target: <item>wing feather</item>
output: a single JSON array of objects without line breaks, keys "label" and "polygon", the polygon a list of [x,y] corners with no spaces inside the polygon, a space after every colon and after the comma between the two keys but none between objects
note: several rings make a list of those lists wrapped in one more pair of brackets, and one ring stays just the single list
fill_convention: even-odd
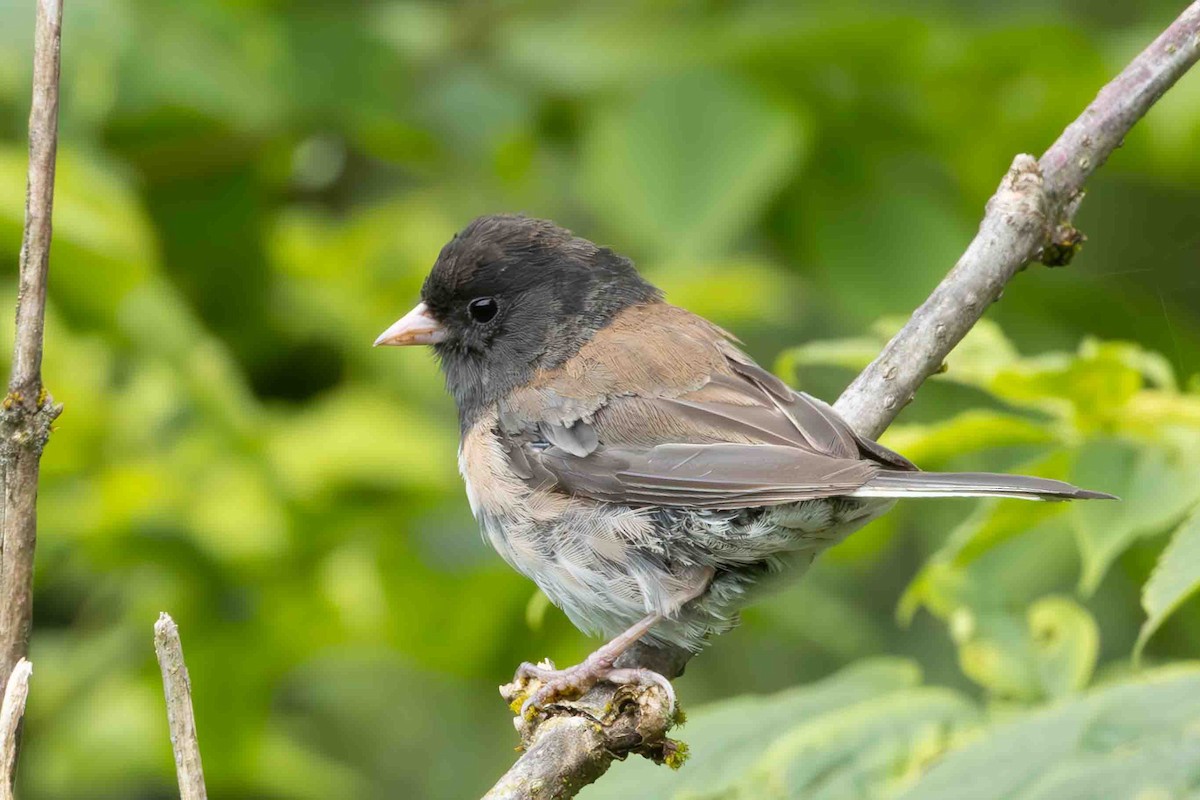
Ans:
[{"label": "wing feather", "polygon": [[681,309],[661,303],[634,307],[601,331],[568,363],[540,373],[529,385],[513,392],[496,410],[496,434],[505,448],[512,474],[531,487],[633,506],[733,509],[773,505],[839,495],[870,497],[998,495],[1038,499],[1081,499],[1109,496],[1053,481],[1007,475],[923,473],[903,457],[855,433],[828,403],[794,390],[739,351],[721,329]]},{"label": "wing feather", "polygon": [[[723,509],[788,503],[806,499],[849,494],[865,485],[879,472],[880,457],[867,449],[828,404],[794,391],[735,347],[720,329],[665,304],[658,311],[639,309],[636,332],[618,326],[615,343],[599,338],[586,348],[587,371],[570,368],[539,374],[535,391],[523,390],[499,408],[500,427],[516,471],[528,482],[595,499],[632,505]],[[687,354],[671,365],[661,353]],[[645,378],[650,372],[644,359],[653,357],[653,383]]]}]

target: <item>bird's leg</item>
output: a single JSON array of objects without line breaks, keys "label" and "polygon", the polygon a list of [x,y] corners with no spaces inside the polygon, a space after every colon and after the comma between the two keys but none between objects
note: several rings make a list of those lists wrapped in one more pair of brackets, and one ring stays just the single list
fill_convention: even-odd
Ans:
[{"label": "bird's leg", "polygon": [[665,692],[671,710],[675,705],[674,689],[666,678],[654,671],[642,668],[614,668],[614,663],[664,617],[658,614],[650,614],[595,651],[579,664],[563,669],[524,663],[518,668],[515,678],[521,680],[535,679],[542,685],[525,700],[520,713],[526,717],[559,698],[581,696],[602,680],[618,685],[635,684],[647,687],[658,686]]},{"label": "bird's leg", "polygon": [[[644,668],[615,668],[614,663],[660,621],[665,617],[653,612],[595,651],[579,664],[562,670],[555,669],[552,663],[545,667],[525,662],[519,666],[515,676],[516,681],[537,680],[542,685],[523,702],[520,715],[526,717],[559,698],[581,696],[602,680],[617,685],[637,684],[644,687],[659,686],[667,697],[670,711],[674,713],[676,700],[674,690],[669,680],[657,672]],[[708,567],[694,587],[677,600],[676,609],[681,608],[706,592],[716,571]]]}]

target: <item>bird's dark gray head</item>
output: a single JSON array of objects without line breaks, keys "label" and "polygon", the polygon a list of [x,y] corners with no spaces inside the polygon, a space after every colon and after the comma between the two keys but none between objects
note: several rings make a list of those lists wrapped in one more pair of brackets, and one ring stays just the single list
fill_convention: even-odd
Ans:
[{"label": "bird's dark gray head", "polygon": [[564,362],[625,307],[662,299],[659,290],[642,279],[628,259],[576,236],[551,222],[514,215],[494,215],[477,218],[445,245],[422,288],[420,305],[378,338],[376,344],[432,344],[465,425],[470,423],[478,412],[528,380],[540,369],[552,368]]}]

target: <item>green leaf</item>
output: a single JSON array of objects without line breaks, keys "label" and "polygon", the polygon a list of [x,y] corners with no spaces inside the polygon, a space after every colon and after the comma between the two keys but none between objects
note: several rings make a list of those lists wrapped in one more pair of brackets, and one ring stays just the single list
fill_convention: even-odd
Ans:
[{"label": "green leaf", "polygon": [[1143,391],[1134,397],[1127,408],[1126,429],[1133,433],[1139,433],[1149,437],[1161,432],[1163,428],[1170,426],[1178,426],[1183,430],[1200,430],[1200,374],[1192,376],[1192,383],[1198,384],[1186,394],[1164,391]]},{"label": "green leaf", "polygon": [[1140,363],[1130,363],[1131,351],[1121,343],[1098,343],[1090,341],[1081,345],[1078,355],[1056,354],[1024,359],[997,372],[987,388],[996,396],[1014,404],[1036,408],[1065,417],[1081,430],[1091,430],[1118,422],[1125,406],[1144,385],[1144,377],[1140,370]]},{"label": "green leaf", "polygon": [[918,668],[910,662],[890,658],[860,662],[824,680],[769,696],[746,696],[716,703],[690,711],[687,724],[675,734],[689,744],[691,756],[684,768],[676,774],[639,759],[615,767],[605,779],[587,791],[588,800],[637,797],[674,798],[695,798],[727,795],[761,758],[765,750],[789,730],[820,728],[840,718],[848,709],[871,705],[896,694],[904,695],[921,681]]},{"label": "green leaf", "polygon": [[[590,799],[644,797],[665,800],[737,799],[848,800],[901,797],[905,800],[1008,800],[1015,798],[1098,800],[1185,796],[1200,768],[1200,665],[1188,664],[1155,670],[1069,698],[1047,708],[1026,712],[1006,711],[989,725],[972,704],[951,690],[916,686],[913,666],[894,661],[868,661],[845,670],[826,680],[768,697],[744,697],[696,710],[681,733],[692,746],[693,756],[680,772],[670,772],[641,761],[622,764],[583,794]],[[1030,617],[1076,615],[1059,598],[1049,598],[1032,611]]]},{"label": "green leaf", "polygon": [[959,649],[960,665],[966,675],[995,696],[1026,701],[1062,697],[1086,687],[1095,667],[1099,646],[1098,627],[1089,612],[1068,598],[1052,596],[1040,599],[1030,606],[1023,618],[1006,610],[975,611],[965,606],[959,607],[949,618],[951,633]]},{"label": "green leaf", "polygon": [[[1014,537],[1025,533],[1038,524],[1063,513],[1068,506],[1056,503],[1040,503],[1028,501],[1015,501],[1009,498],[987,499],[978,505],[975,512],[951,533],[946,542],[931,560],[950,561],[958,565],[969,564],[985,552]],[[1021,474],[1050,478],[1061,478],[1069,465],[1064,454],[1057,453],[1038,462],[1021,465],[1017,470]]]},{"label": "green leaf", "polygon": [[1133,343],[1084,340],[1076,353],[1048,353],[1036,356],[1022,357],[996,324],[984,320],[977,324],[947,359],[947,371],[939,378],[982,389],[1011,405],[1040,410],[1068,421],[1081,430],[1118,427],[1124,422],[1123,411],[1148,382],[1170,394],[1174,392],[1176,384],[1170,364],[1159,354],[1148,351]]},{"label": "green leaf", "polygon": [[743,232],[794,171],[805,148],[805,129],[798,115],[738,83],[702,72],[651,83],[630,105],[601,115],[584,142],[584,195],[596,213],[613,228],[634,236],[655,255],[683,260],[723,253]]},{"label": "green leaf", "polygon": [[1083,570],[1080,582],[1081,590],[1090,594],[1096,590],[1111,564],[1137,539],[1162,532],[1178,522],[1200,498],[1200,483],[1194,479],[1200,472],[1200,456],[1188,442],[1141,445],[1122,440],[1106,439],[1090,442],[1079,450],[1070,480],[1077,485],[1113,493],[1121,498],[1121,502],[1092,502],[1071,504],[1070,511],[1083,560]]},{"label": "green leaf", "polygon": [[902,800],[1000,800],[1010,798],[1113,800],[1144,797],[1183,797],[1186,789],[1192,788],[1200,763],[1200,666],[1183,665],[1154,671],[1125,682],[1095,690],[1079,699],[1022,716],[983,732],[975,741],[946,756],[931,768],[904,796]]},{"label": "green leaf", "polygon": [[1099,629],[1092,615],[1079,604],[1067,597],[1046,597],[1033,604],[1027,612],[1027,623],[1037,675],[1043,695],[1050,698],[1059,698],[1085,688],[1091,679],[1099,653]]},{"label": "green leaf", "polygon": [[[979,504],[975,512],[952,532],[943,546],[918,572],[900,600],[898,615],[902,622],[908,622],[923,605],[939,618],[946,619],[963,605],[978,609],[997,609],[1011,606],[1013,599],[1007,595],[1007,586],[999,581],[1013,570],[1004,564],[978,563],[989,557],[998,562],[1006,561],[995,551],[1019,539],[1043,542],[1049,537],[1067,532],[1063,522],[1066,510],[1063,504],[1022,502],[1004,499],[985,501]],[[1021,569],[1021,560],[1019,553],[1015,568]],[[1026,579],[1031,570],[1024,569]],[[1044,470],[1031,470],[1044,475]]]},{"label": "green leaf", "polygon": [[964,412],[950,419],[929,425],[911,424],[895,426],[887,431],[881,441],[920,465],[926,466],[930,463],[939,463],[958,456],[991,448],[1055,442],[1056,436],[1049,426],[1016,415],[987,410],[974,410]]},{"label": "green leaf", "polygon": [[1183,742],[1164,740],[1136,744],[1116,755],[1108,753],[1083,755],[1055,769],[1053,773],[1040,778],[1023,798],[1027,800],[1062,800],[1066,798],[1080,800],[1168,800],[1185,797],[1195,800],[1196,794],[1184,794],[1194,786],[1195,774],[1200,765],[1200,743],[1192,736],[1185,736]]},{"label": "green leaf", "polygon": [[858,704],[835,715],[803,721],[767,749],[739,784],[736,797],[751,800],[764,797],[825,799],[881,796],[915,777],[924,763],[950,748],[957,732],[977,722],[978,710],[958,693],[942,688],[924,687],[901,691]]},{"label": "green leaf", "polygon": [[[905,593],[897,610],[900,620],[907,623],[922,606],[949,624],[964,674],[996,696],[1027,701],[1064,695],[1088,685],[1098,655],[1097,625],[1086,610],[1066,598],[1040,596],[1074,577],[1077,562],[1076,549],[1064,504],[1028,503],[999,500],[985,503],[952,533],[944,547],[924,566]],[[1066,460],[1060,456],[1044,463],[1032,472],[1059,474]]]},{"label": "green leaf", "polygon": [[1143,588],[1142,603],[1148,617],[1140,631],[1134,653],[1139,659],[1145,645],[1166,619],[1200,589],[1200,507],[1174,531],[1170,542],[1162,554],[1149,580]]},{"label": "green leaf", "polygon": [[1030,639],[1024,622],[1013,614],[1000,611],[977,613],[964,606],[956,610],[950,617],[950,630],[958,648],[960,668],[966,676],[996,697],[1026,702],[1038,699],[1041,695],[1039,683],[1030,649]]}]

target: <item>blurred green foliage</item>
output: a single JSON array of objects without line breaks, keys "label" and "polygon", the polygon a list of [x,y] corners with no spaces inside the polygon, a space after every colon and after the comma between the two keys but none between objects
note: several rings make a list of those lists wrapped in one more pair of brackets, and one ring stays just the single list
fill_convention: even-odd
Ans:
[{"label": "blurred green foliage", "polygon": [[669,797],[690,800],[781,800],[785,798],[900,798],[904,800],[1001,800],[1005,798],[1104,800],[1195,797],[1195,777],[1200,767],[1200,738],[1194,726],[1200,711],[1200,668],[1195,663],[1152,669],[1135,678],[1106,685],[1051,706],[1021,714],[994,715],[989,723],[960,691],[920,686],[920,670],[910,661],[868,659],[815,683],[769,696],[716,702],[692,714],[688,729],[693,761],[705,764],[677,774],[640,762],[605,780],[587,794],[589,798]]},{"label": "blurred green foliage", "polygon": [[[513,758],[514,733],[495,690],[519,661],[548,655],[567,663],[592,646],[484,548],[455,475],[455,418],[427,354],[371,351],[372,338],[411,305],[439,247],[474,214],[504,210],[550,217],[633,256],[672,299],[736,331],[760,360],[829,400],[958,257],[1013,153],[1043,150],[1104,83],[1179,11],[1180,1],[846,2],[557,3],[79,0],[66,6],[61,140],[46,361],[47,385],[66,408],[45,457],[36,595],[35,674],[19,783],[23,798],[167,798],[174,779],[150,632],[158,611],[169,610],[182,626],[211,793],[230,798],[477,796]],[[746,614],[746,624],[694,661],[680,685],[694,757],[678,774],[623,763],[585,796],[650,796],[911,797],[1016,796],[1184,797],[1196,778],[1196,668],[1159,665],[1200,654],[1197,449],[1200,438],[1200,79],[1190,75],[1168,94],[1093,182],[1078,221],[1090,241],[1068,269],[1030,268],[911,406],[885,440],[928,469],[1023,469],[1122,494],[1124,504],[1054,505],[961,501],[910,502],[828,554],[808,576]],[[0,255],[11,294],[20,235],[33,2],[0,2]]]}]

